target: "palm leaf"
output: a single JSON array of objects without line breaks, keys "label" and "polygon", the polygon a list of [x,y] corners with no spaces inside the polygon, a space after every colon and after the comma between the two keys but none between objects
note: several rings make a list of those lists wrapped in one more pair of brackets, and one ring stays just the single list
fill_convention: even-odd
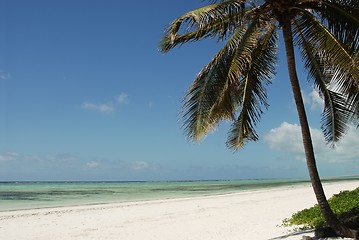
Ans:
[{"label": "palm leaf", "polygon": [[[346,50],[350,53],[353,60],[353,69],[358,73],[359,66],[359,1],[355,0],[341,0],[337,1],[326,1],[322,3],[321,14],[332,34],[345,46]],[[359,87],[358,74],[357,75],[346,74],[340,67],[337,74],[338,78],[341,78],[341,82],[347,83],[341,87],[341,92],[346,92],[348,96],[347,103],[347,108],[350,108],[352,114],[351,121],[359,128]]]},{"label": "palm leaf", "polygon": [[335,71],[330,65],[326,64],[322,54],[320,54],[314,46],[302,39],[302,56],[305,61],[305,66],[308,70],[308,80],[312,80],[321,97],[324,99],[324,107],[322,117],[322,128],[326,141],[334,147],[334,143],[340,140],[348,128],[348,123],[350,114],[350,110],[346,106],[346,98],[342,95],[330,90],[329,89],[331,80],[335,75]]},{"label": "palm leaf", "polygon": [[199,141],[208,131],[212,130],[215,124],[224,119],[233,119],[235,110],[238,108],[240,98],[235,96],[241,95],[238,81],[248,68],[251,58],[251,54],[255,46],[257,39],[257,33],[261,22],[258,18],[253,20],[248,27],[243,25],[237,30],[230,40],[211,61],[207,66],[205,66],[194,81],[185,97],[185,102],[183,108],[183,114],[182,118],[184,122],[183,126],[189,138]]},{"label": "palm leaf", "polygon": [[359,70],[358,63],[353,57],[353,53],[348,50],[348,45],[345,43],[340,41],[326,28],[324,24],[320,23],[313,15],[306,11],[302,11],[302,13],[298,18],[298,22],[297,26],[299,30],[300,30],[304,37],[310,44],[314,44],[324,52],[326,59],[339,67],[349,75],[354,76],[357,78],[359,74],[358,71]]},{"label": "palm leaf", "polygon": [[160,43],[160,47],[161,51],[166,52],[178,45],[181,44],[192,41],[196,41],[208,37],[218,36],[220,40],[232,35],[234,31],[238,26],[243,24],[246,18],[248,11],[244,12],[244,0],[242,1],[231,0],[216,4],[212,4],[189,12],[181,16],[171,23],[168,29],[165,33]]},{"label": "palm leaf", "polygon": [[[331,85],[336,87],[335,91],[348,97],[348,99],[355,99],[358,93],[359,85],[359,59],[353,53],[348,50],[348,46],[344,43],[340,42],[328,29],[310,14],[304,10],[298,19],[297,29],[302,33],[304,39],[310,44],[314,45],[319,51],[323,53],[323,56],[333,69],[335,65],[336,77],[331,79]],[[358,102],[353,102],[354,105],[349,107],[353,109],[358,108]]]},{"label": "palm leaf", "polygon": [[277,37],[275,23],[273,23],[267,30],[267,31],[259,40],[257,47],[252,51],[251,58],[252,60],[250,66],[247,70],[242,80],[243,89],[241,92],[241,110],[237,119],[233,124],[229,132],[229,136],[227,142],[227,147],[234,149],[239,149],[243,147],[247,141],[255,141],[259,139],[255,130],[255,126],[259,121],[263,112],[262,107],[268,108],[266,90],[265,85],[269,85],[271,77],[275,74],[275,67],[277,60],[277,44],[276,46]]},{"label": "palm leaf", "polygon": [[[308,70],[308,80],[312,80],[315,86],[324,100],[324,108],[322,116],[322,128],[326,141],[334,146],[334,143],[340,140],[342,136],[346,133],[350,119],[353,119],[355,105],[347,103],[355,101],[348,100],[350,97],[348,88],[354,87],[351,75],[346,72],[343,72],[342,68],[333,63],[332,59],[326,53],[327,48],[323,47],[321,41],[313,38],[308,34],[303,33],[303,21],[300,23],[294,20],[294,31],[296,34],[296,44],[302,47],[302,56],[305,61],[305,66]],[[344,52],[343,55],[349,55],[352,60],[353,58],[348,52]],[[354,93],[353,96],[357,96]]]},{"label": "palm leaf", "polygon": [[341,42],[345,43],[349,52],[354,52],[358,49],[359,45],[359,1],[355,0],[343,0],[339,1],[325,1],[321,2],[320,13],[324,21],[331,33]]},{"label": "palm leaf", "polygon": [[[246,29],[242,26],[224,47],[215,56],[210,63],[205,66],[197,76],[190,88],[185,96],[185,102],[182,108],[183,127],[189,138],[199,140],[209,131],[210,131],[216,122],[211,111],[215,105],[224,107],[221,109],[223,118],[229,118],[234,110],[233,103],[229,101],[227,92],[230,82],[228,76],[229,69],[239,43],[244,34]],[[222,101],[222,104],[217,103]]]}]

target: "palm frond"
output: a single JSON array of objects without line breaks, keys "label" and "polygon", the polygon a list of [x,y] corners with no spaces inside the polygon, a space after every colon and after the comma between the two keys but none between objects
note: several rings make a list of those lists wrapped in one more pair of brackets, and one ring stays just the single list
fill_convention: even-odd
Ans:
[{"label": "palm frond", "polygon": [[204,38],[217,36],[221,40],[233,34],[234,31],[238,26],[243,24],[246,20],[246,16],[249,10],[244,8],[246,7],[242,4],[246,1],[232,0],[209,5],[189,12],[183,15],[172,22],[163,37],[159,45],[159,47],[162,52],[166,52],[178,45],[192,41],[196,41]]},{"label": "palm frond", "polygon": [[296,39],[300,42],[302,58],[304,59],[305,67],[308,71],[308,80],[313,82],[320,95],[324,100],[324,108],[322,116],[322,128],[326,141],[334,147],[335,142],[339,141],[348,128],[349,117],[351,114],[350,108],[347,108],[346,99],[343,95],[330,90],[330,86],[332,79],[336,76],[335,67],[330,65],[326,60],[323,54],[313,45],[306,41],[302,33],[298,28],[298,24],[294,21],[296,35]]},{"label": "palm frond", "polygon": [[[348,50],[349,48],[346,44],[340,41],[321,23],[310,14],[304,10],[298,18],[297,28],[302,34],[304,39],[310,44],[315,46],[323,55],[325,59],[331,66],[335,67],[336,77],[331,78],[331,84],[336,86],[336,92],[348,96],[348,98],[353,98],[358,93],[359,85],[359,60],[354,53]],[[298,44],[302,44],[301,39]]]},{"label": "palm frond", "polygon": [[[358,105],[359,99],[359,93],[355,94],[355,95],[353,94],[349,99],[348,97],[347,103],[351,108],[353,112],[353,113],[350,120],[358,129],[359,127],[359,103]],[[354,90],[355,92],[355,89]]]},{"label": "palm frond", "polygon": [[353,59],[353,52],[348,50],[348,43],[340,41],[341,40],[335,37],[325,25],[319,22],[313,15],[306,11],[302,11],[302,13],[297,19],[298,23],[297,26],[300,30],[304,37],[310,44],[314,44],[322,50],[328,60],[345,70],[350,74],[354,74],[355,76],[355,71],[358,70],[357,62]]},{"label": "palm frond", "polygon": [[330,144],[333,148],[336,142],[340,140],[345,135],[346,131],[349,127],[349,120],[352,113],[347,104],[347,99],[344,95],[331,90],[331,81],[336,75],[334,67],[325,63],[325,59],[320,53],[316,52],[315,47],[306,42],[303,45],[303,56],[305,59],[305,67],[309,70],[308,79],[313,81],[316,88],[324,101],[324,107],[321,120],[322,128],[326,142]]},{"label": "palm frond", "polygon": [[348,51],[353,53],[359,46],[359,1],[355,0],[342,0],[340,1],[322,1],[321,4],[320,13],[322,17],[322,21],[327,25],[330,31],[338,40],[346,45]]},{"label": "palm frond", "polygon": [[349,127],[349,119],[350,115],[348,115],[348,109],[346,106],[346,97],[341,94],[335,92],[327,89],[324,99],[325,100],[321,123],[322,123],[322,130],[327,143],[331,144],[332,147],[334,147],[336,142],[340,140],[346,133]]},{"label": "palm frond", "polygon": [[340,91],[347,93],[347,108],[350,108],[352,114],[351,121],[359,127],[359,76],[358,78],[359,72],[359,1],[355,0],[339,0],[335,1],[326,1],[322,3],[321,14],[331,33],[341,42],[353,59],[352,68],[356,74],[349,74],[342,68],[338,66],[337,73],[337,77],[340,83],[338,86]]},{"label": "palm frond", "polygon": [[264,87],[271,83],[271,78],[275,73],[275,66],[277,62],[277,47],[276,43],[277,39],[276,26],[275,28],[275,21],[267,30],[266,34],[261,37],[256,48],[252,52],[251,57],[252,61],[241,81],[242,89],[240,97],[241,97],[241,106],[240,113],[237,119],[233,124],[229,132],[229,136],[227,142],[227,147],[234,149],[240,149],[249,141],[254,141],[258,140],[258,136],[255,130],[255,126],[259,121],[263,112],[262,107],[268,108],[266,88]]},{"label": "palm frond", "polygon": [[230,118],[234,109],[233,103],[231,102],[231,98],[228,98],[228,92],[230,81],[228,73],[239,43],[243,36],[246,30],[243,25],[230,40],[199,73],[187,92],[182,110],[183,127],[189,138],[198,141],[209,131],[211,130],[216,123],[212,109],[213,109],[215,105],[220,106],[224,107],[221,109],[223,118]]},{"label": "palm frond", "polygon": [[226,119],[234,119],[234,113],[240,103],[238,97],[240,89],[239,82],[240,77],[245,73],[250,64],[252,51],[255,49],[258,38],[258,30],[261,26],[261,22],[258,16],[256,20],[255,18],[248,27],[243,25],[239,28],[228,42],[212,60],[208,65],[203,68],[194,81],[185,97],[185,102],[183,106],[183,113],[182,118],[184,121],[183,127],[189,138],[199,140],[221,120]]}]

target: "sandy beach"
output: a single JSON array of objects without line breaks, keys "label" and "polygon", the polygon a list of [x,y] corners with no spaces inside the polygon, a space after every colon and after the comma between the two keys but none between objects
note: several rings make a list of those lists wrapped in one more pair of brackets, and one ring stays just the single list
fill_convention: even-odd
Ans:
[{"label": "sandy beach", "polygon": [[[112,239],[123,240],[212,240],[291,239],[301,239],[303,235],[314,235],[310,233],[303,233],[293,234],[286,228],[280,226],[283,219],[289,217],[296,211],[312,206],[316,201],[311,186],[307,184],[290,187],[282,187],[271,189],[212,196],[123,203],[51,208],[0,212],[0,238],[6,240],[101,240],[108,240]],[[343,190],[351,190],[359,187],[359,181],[347,181],[343,182],[329,183],[323,184],[328,197]]]}]

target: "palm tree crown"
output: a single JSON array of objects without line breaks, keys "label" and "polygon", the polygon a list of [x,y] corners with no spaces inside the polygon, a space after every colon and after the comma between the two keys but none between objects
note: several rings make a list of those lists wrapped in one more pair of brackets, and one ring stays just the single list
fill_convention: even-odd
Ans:
[{"label": "palm tree crown", "polygon": [[343,0],[339,1],[331,0],[271,0],[261,1],[230,0],[226,1],[211,1],[213,4],[188,12],[174,21],[169,27],[160,44],[161,51],[166,52],[177,45],[210,37],[216,37],[220,40],[226,40],[226,44],[202,70],[197,76],[185,97],[183,109],[184,128],[190,138],[199,140],[221,120],[233,120],[227,143],[230,148],[241,148],[246,141],[259,139],[254,127],[259,121],[264,108],[268,106],[267,101],[266,88],[275,72],[277,60],[277,48],[278,32],[281,28],[285,19],[289,19],[293,33],[294,44],[299,47],[311,80],[325,102],[325,107],[322,120],[322,128],[327,141],[333,143],[340,139],[345,132],[348,122],[353,121],[359,126],[358,118],[359,106],[358,96],[359,76],[359,55],[358,51],[359,41],[359,4],[357,0]]},{"label": "palm tree crown", "polygon": [[326,141],[333,144],[345,134],[349,123],[353,123],[359,128],[359,0],[212,0],[210,5],[188,12],[174,21],[169,27],[160,44],[161,51],[166,52],[178,45],[188,42],[200,40],[209,37],[216,37],[221,41],[225,41],[225,45],[199,73],[186,94],[183,109],[184,128],[190,139],[199,140],[223,120],[233,121],[228,136],[227,145],[232,149],[242,148],[247,141],[255,141],[259,138],[254,128],[261,117],[264,108],[268,108],[266,88],[274,74],[277,61],[277,51],[278,33],[281,29],[283,35],[289,76],[300,122],[304,149],[309,173],[314,191],[321,210],[328,224],[340,235],[359,239],[359,231],[349,229],[342,225],[331,210],[325,196],[316,165],[314,151],[296,69],[294,45],[298,47],[308,73],[308,79],[315,87],[324,101],[324,110],[322,116],[322,128]]}]

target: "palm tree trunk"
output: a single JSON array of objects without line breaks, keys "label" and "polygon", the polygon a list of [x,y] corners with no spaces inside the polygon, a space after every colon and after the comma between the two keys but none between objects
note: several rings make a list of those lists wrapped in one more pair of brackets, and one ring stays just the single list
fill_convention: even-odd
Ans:
[{"label": "palm tree trunk", "polygon": [[302,136],[306,160],[309,173],[313,189],[319,206],[321,211],[324,216],[327,223],[338,235],[348,237],[357,238],[357,232],[348,228],[341,224],[331,209],[326,198],[317,169],[313,146],[308,122],[306,114],[302,96],[297,74],[296,69],[293,41],[290,18],[283,15],[282,24],[283,36],[284,38],[286,53],[288,69],[293,93],[301,126]]}]

